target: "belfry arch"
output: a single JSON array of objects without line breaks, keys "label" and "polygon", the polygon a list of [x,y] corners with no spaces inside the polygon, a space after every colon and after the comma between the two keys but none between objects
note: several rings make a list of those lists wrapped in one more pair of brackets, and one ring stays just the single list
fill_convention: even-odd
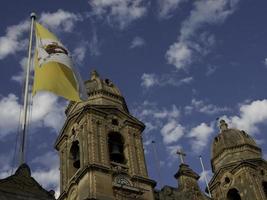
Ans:
[{"label": "belfry arch", "polygon": [[70,172],[70,176],[73,176],[76,171],[80,168],[80,152],[79,141],[75,140],[77,141],[72,142],[69,153],[69,162]]},{"label": "belfry arch", "polygon": [[227,200],[241,200],[241,197],[238,190],[235,188],[233,188],[229,190],[227,194]]},{"label": "belfry arch", "polygon": [[118,132],[112,132],[108,134],[108,138],[109,154],[110,161],[113,162],[123,164],[125,164],[126,160],[124,154],[124,140],[122,135]]},{"label": "belfry arch", "polygon": [[267,181],[263,181],[262,184],[263,189],[266,199],[267,197]]}]

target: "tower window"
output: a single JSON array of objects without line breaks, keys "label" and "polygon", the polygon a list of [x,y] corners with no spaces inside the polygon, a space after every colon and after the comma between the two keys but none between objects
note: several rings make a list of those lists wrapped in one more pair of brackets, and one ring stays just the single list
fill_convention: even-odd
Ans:
[{"label": "tower window", "polygon": [[229,190],[227,194],[227,200],[241,200],[241,198],[238,190],[234,188],[233,188]]},{"label": "tower window", "polygon": [[116,119],[112,119],[112,125],[118,126],[119,124],[118,120]]},{"label": "tower window", "polygon": [[230,179],[227,177],[225,177],[225,181],[227,184],[230,183]]},{"label": "tower window", "polygon": [[262,184],[263,188],[266,198],[267,198],[267,182],[265,180]]},{"label": "tower window", "polygon": [[70,153],[72,164],[74,168],[79,169],[80,167],[80,156],[79,143],[78,141],[74,141],[72,144],[71,148],[70,149]]},{"label": "tower window", "polygon": [[121,134],[116,132],[111,132],[108,137],[109,151],[110,160],[114,162],[123,164],[125,163],[125,159],[123,151],[124,151],[124,143],[123,138]]}]

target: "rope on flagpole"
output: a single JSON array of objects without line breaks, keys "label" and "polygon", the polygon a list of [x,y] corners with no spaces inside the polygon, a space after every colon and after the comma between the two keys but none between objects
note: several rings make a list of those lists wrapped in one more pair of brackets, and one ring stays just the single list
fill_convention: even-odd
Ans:
[{"label": "rope on flagpole", "polygon": [[20,165],[24,163],[25,161],[25,149],[26,135],[27,127],[28,111],[28,107],[29,81],[30,72],[31,58],[32,44],[33,32],[34,22],[36,18],[36,14],[35,13],[31,13],[30,17],[31,19],[31,26],[29,44],[28,53],[28,57],[26,73],[25,84],[24,89],[25,87],[24,94],[24,102],[22,118],[22,125],[21,123],[22,131],[22,136],[20,154]]}]

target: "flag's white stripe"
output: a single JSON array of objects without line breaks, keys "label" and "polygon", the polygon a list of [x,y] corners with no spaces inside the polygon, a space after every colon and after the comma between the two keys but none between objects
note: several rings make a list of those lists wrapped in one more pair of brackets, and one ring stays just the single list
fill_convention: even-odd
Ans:
[{"label": "flag's white stripe", "polygon": [[[74,77],[76,82],[79,95],[81,99],[86,100],[87,98],[86,91],[82,80],[79,73],[75,70],[74,65],[73,63],[69,52],[62,43],[56,40],[47,39],[43,39],[39,38],[37,41],[38,62],[39,67],[43,67],[41,66],[43,65],[50,62],[57,62],[62,64],[70,68],[73,72]],[[45,46],[52,44],[55,42],[65,49],[67,50],[68,54],[69,55],[67,55],[63,53],[58,53],[48,54],[45,49]]]}]

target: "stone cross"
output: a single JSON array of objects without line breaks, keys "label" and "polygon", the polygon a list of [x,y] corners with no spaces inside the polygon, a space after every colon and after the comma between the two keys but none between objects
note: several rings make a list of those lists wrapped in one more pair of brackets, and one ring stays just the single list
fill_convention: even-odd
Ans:
[{"label": "stone cross", "polygon": [[183,151],[182,149],[179,149],[177,152],[178,155],[180,156],[181,164],[184,164],[184,158],[186,155]]}]

